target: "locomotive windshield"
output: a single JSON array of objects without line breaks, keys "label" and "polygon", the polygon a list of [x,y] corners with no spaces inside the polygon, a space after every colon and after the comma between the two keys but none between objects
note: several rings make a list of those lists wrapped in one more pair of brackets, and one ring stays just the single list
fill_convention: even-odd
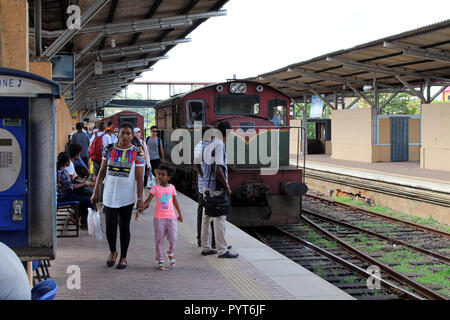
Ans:
[{"label": "locomotive windshield", "polygon": [[260,101],[259,96],[255,95],[216,95],[215,100],[214,110],[216,114],[244,114],[255,115],[259,114],[259,109]]},{"label": "locomotive windshield", "polygon": [[275,126],[283,126],[286,124],[287,104],[285,100],[271,99],[268,103],[268,119],[273,122]]}]

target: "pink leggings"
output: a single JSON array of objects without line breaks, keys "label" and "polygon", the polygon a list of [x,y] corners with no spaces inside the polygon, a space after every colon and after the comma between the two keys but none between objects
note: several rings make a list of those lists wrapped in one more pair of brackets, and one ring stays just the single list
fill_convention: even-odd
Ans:
[{"label": "pink leggings", "polygon": [[177,218],[163,219],[158,218],[154,218],[154,230],[155,238],[156,260],[159,261],[164,261],[165,254],[164,251],[164,241],[167,236],[169,243],[169,248],[167,252],[172,253],[174,252],[177,238]]}]

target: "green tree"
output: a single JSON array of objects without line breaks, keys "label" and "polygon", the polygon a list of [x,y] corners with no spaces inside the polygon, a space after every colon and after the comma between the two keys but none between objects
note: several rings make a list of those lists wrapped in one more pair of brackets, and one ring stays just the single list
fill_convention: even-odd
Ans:
[{"label": "green tree", "polygon": [[[421,101],[416,97],[410,94],[406,93],[399,93],[381,110],[381,114],[394,115],[408,114],[412,115],[416,114],[420,114],[420,107]],[[379,93],[379,105],[382,106],[392,95],[392,93]],[[367,102],[362,99],[358,103],[360,108],[369,108],[370,106]],[[366,94],[369,100],[373,101],[373,94]]]}]

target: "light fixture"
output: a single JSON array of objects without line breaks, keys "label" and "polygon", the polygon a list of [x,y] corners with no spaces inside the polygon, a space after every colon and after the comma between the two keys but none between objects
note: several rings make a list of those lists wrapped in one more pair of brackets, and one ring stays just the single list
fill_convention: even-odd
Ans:
[{"label": "light fixture", "polygon": [[232,82],[229,87],[230,93],[237,94],[245,94],[247,89],[247,87],[245,83],[241,82]]},{"label": "light fixture", "polygon": [[371,90],[374,88],[370,85],[363,85],[363,91],[366,92]]}]

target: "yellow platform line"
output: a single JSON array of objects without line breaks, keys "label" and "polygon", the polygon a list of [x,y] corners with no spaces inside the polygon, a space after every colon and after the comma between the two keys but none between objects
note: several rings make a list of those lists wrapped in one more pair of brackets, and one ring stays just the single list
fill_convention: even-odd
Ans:
[{"label": "yellow platform line", "polygon": [[[241,270],[229,259],[219,259],[213,256],[201,256],[204,258],[224,277],[226,281],[232,285],[240,294],[244,299],[253,300],[272,300],[275,298],[271,295],[254,280]],[[178,230],[193,246],[197,247],[197,235],[191,227],[185,223],[178,223]]]}]

